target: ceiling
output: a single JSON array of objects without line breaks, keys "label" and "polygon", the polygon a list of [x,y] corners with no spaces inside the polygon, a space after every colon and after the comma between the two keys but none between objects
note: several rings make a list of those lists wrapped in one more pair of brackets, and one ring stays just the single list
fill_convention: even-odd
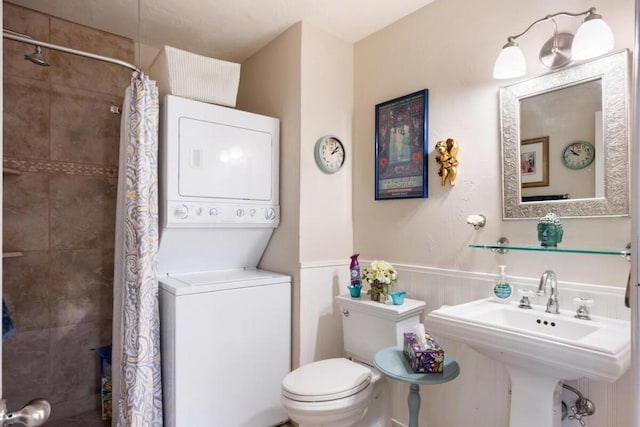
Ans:
[{"label": "ceiling", "polygon": [[263,47],[292,25],[300,21],[305,21],[349,42],[356,42],[426,5],[435,0],[107,0],[9,0],[13,3],[98,29],[129,37],[146,45],[158,48],[168,45],[203,55],[236,62],[241,62]]}]

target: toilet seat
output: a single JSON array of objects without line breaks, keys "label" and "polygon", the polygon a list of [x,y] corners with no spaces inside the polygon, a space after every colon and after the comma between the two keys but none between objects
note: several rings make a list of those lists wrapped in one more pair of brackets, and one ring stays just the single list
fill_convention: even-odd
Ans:
[{"label": "toilet seat", "polygon": [[310,363],[291,372],[282,381],[282,393],[285,398],[301,402],[323,402],[340,399],[355,395],[368,387],[371,383],[372,373],[369,368],[344,358],[335,358]]}]

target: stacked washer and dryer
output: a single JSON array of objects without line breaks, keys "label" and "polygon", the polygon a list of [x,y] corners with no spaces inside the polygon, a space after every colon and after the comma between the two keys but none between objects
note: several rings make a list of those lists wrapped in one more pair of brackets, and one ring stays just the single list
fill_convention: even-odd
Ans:
[{"label": "stacked washer and dryer", "polygon": [[279,154],[279,120],[230,108],[168,95],[163,98],[160,156],[160,225],[159,264],[162,363],[165,427],[237,427],[276,426],[288,419],[280,401],[281,382],[290,370],[291,282],[289,276],[256,269],[273,231],[279,224],[278,158]]}]

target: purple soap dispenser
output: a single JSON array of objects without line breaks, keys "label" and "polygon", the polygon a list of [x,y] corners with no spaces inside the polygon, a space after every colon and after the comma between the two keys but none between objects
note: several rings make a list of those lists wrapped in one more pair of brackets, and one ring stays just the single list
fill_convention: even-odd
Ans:
[{"label": "purple soap dispenser", "polygon": [[361,284],[360,266],[359,265],[358,258],[359,254],[355,254],[351,256],[350,271],[350,280],[351,286],[359,287]]}]

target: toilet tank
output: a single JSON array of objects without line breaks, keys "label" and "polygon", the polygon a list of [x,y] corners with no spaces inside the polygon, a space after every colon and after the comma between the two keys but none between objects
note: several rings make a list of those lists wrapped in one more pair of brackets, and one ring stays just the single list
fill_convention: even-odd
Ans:
[{"label": "toilet tank", "polygon": [[363,362],[372,365],[375,353],[384,348],[392,346],[401,346],[403,342],[403,332],[411,332],[414,326],[420,322],[420,315],[424,312],[425,302],[407,298],[402,305],[389,305],[365,299],[353,298],[347,295],[335,297],[340,309],[342,317],[344,350],[347,356],[354,360]]}]

